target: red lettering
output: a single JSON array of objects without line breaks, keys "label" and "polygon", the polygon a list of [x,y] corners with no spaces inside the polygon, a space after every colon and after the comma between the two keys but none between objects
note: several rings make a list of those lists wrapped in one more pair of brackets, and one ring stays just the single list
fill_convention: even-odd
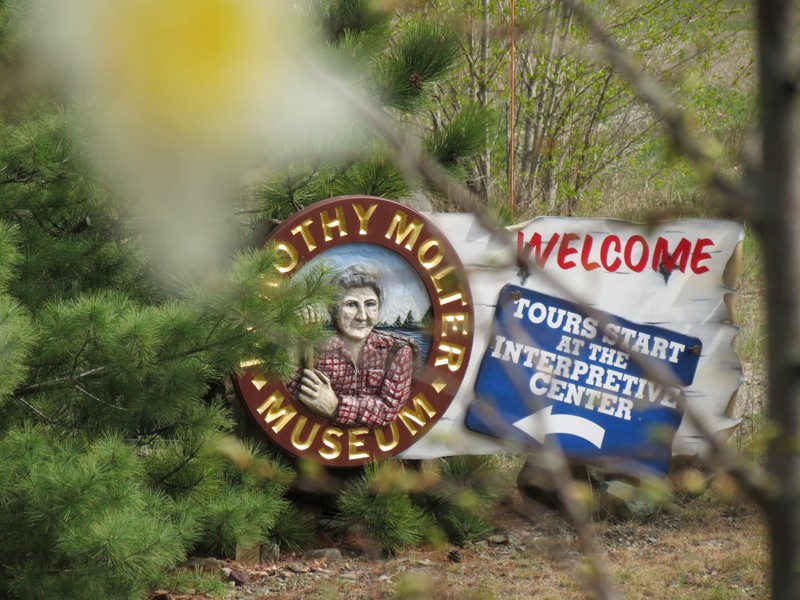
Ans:
[{"label": "red lettering", "polygon": [[693,272],[698,274],[707,272],[711,269],[707,266],[698,264],[702,261],[712,258],[709,252],[703,252],[702,250],[708,246],[713,246],[713,241],[708,238],[699,238],[695,244],[694,252],[692,253],[691,268]]},{"label": "red lettering", "polygon": [[[528,258],[535,250],[534,259],[539,267],[543,267],[559,240],[560,234],[556,233],[552,235],[543,252],[541,248],[542,244],[542,237],[540,233],[536,232],[531,237],[529,241],[529,248],[527,254]],[[522,249],[519,247],[523,239],[523,235],[520,231],[518,234],[518,249],[521,253]]]},{"label": "red lettering", "polygon": [[585,269],[585,270],[590,271],[599,268],[600,264],[596,262],[589,262],[589,258],[591,251],[593,243],[593,238],[590,234],[586,234],[586,239],[582,248],[581,255],[581,263]]},{"label": "red lettering", "polygon": [[634,272],[641,273],[648,267],[657,272],[661,269],[668,273],[678,270],[685,273],[688,266],[692,272],[699,274],[710,271],[710,267],[703,263],[711,259],[710,249],[715,245],[711,238],[698,238],[692,247],[691,239],[681,238],[670,249],[670,240],[664,237],[657,237],[652,247],[643,235],[634,235],[624,240],[614,234],[605,235],[600,244],[598,256],[593,260],[592,255],[595,240],[592,234],[566,233],[552,233],[546,241],[540,232],[533,233],[526,244],[523,232],[517,232],[517,248],[519,252],[526,252],[528,258],[533,258],[539,267],[543,267],[555,251],[557,266],[564,270],[574,269],[579,265],[589,272],[601,268],[609,272],[616,272],[624,265]]},{"label": "red lettering", "polygon": [[565,233],[562,239],[557,258],[558,265],[563,269],[567,270],[577,266],[574,260],[567,260],[568,257],[579,252],[578,250],[569,246],[571,242],[580,238],[579,234],[573,233]]},{"label": "red lettering", "polygon": [[[645,238],[639,235],[634,235],[626,241],[624,256],[627,266],[633,271],[638,273],[643,271],[647,263],[649,256],[649,250]],[[641,254],[637,263],[633,263],[634,248],[637,243],[641,245]]]},{"label": "red lettering", "polygon": [[[610,272],[616,272],[622,264],[622,262],[618,255],[622,246],[619,236],[611,234],[604,239],[601,245],[601,250],[600,257],[601,263],[604,269]],[[614,251],[617,255],[617,256],[613,261],[609,262],[610,246],[614,245]]]},{"label": "red lettering", "polygon": [[660,236],[656,242],[651,264],[654,271],[658,271],[661,264],[667,273],[671,273],[677,265],[681,272],[685,272],[686,267],[691,249],[691,244],[688,239],[682,238],[678,243],[671,256],[669,253],[668,240]]}]

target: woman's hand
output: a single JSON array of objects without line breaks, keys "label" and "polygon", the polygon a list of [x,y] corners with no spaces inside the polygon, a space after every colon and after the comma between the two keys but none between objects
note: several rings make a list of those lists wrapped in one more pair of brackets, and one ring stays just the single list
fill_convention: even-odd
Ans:
[{"label": "woman's hand", "polygon": [[328,318],[328,311],[324,306],[316,305],[305,306],[300,309],[300,314],[305,323],[309,324],[325,322]]},{"label": "woman's hand", "polygon": [[298,395],[298,399],[310,409],[329,418],[335,414],[338,408],[339,400],[331,386],[330,379],[323,373],[316,369],[304,369],[300,384]]}]

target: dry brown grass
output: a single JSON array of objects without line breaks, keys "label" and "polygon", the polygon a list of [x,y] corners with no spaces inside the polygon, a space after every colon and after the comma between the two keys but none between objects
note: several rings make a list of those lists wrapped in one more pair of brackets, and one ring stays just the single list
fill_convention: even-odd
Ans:
[{"label": "dry brown grass", "polygon": [[[575,600],[593,597],[583,578],[585,566],[574,531],[554,512],[542,512],[532,521],[519,516],[513,501],[502,506],[497,515],[498,536],[459,549],[441,546],[410,550],[388,559],[351,555],[332,565],[300,560],[311,569],[305,573],[293,573],[288,566],[299,559],[291,556],[271,565],[258,567],[268,575],[231,591],[227,598],[292,600],[309,599],[388,599],[485,600],[502,599]],[[629,599],[710,600],[758,599],[767,598],[767,549],[765,531],[758,512],[739,498],[726,499],[710,490],[696,498],[674,500],[646,522],[596,522],[595,528],[611,577],[622,596]],[[459,557],[450,553],[458,549]]]}]

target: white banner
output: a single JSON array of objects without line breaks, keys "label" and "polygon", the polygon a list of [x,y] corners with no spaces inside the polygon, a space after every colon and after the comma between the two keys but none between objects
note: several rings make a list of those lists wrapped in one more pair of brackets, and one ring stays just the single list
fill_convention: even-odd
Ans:
[{"label": "white banner", "polygon": [[[465,420],[469,405],[476,400],[474,389],[479,365],[488,346],[499,293],[507,283],[588,306],[642,324],[650,324],[702,339],[702,352],[692,386],[685,388],[687,407],[706,421],[711,431],[723,437],[731,434],[740,421],[733,417],[735,395],[744,378],[740,361],[733,347],[739,328],[730,323],[728,304],[737,291],[729,285],[738,272],[734,258],[745,234],[741,223],[716,220],[684,220],[642,225],[619,220],[543,217],[511,228],[512,244],[498,241],[470,214],[427,213],[426,217],[439,227],[456,250],[466,270],[475,312],[473,348],[463,384],[444,415],[425,436],[408,448],[400,457],[417,459],[463,454],[481,454],[508,451],[509,447],[497,439],[467,430]],[[673,441],[673,455],[704,455],[708,445],[685,416]],[[526,272],[517,265],[516,254],[519,247],[540,266]]]}]

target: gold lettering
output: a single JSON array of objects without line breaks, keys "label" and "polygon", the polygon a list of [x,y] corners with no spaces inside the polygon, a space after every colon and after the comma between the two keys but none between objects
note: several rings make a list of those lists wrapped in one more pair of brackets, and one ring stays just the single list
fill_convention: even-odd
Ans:
[{"label": "gold lettering", "polygon": [[431,279],[437,292],[437,293],[441,293],[444,288],[440,284],[441,279],[447,276],[455,270],[454,266],[451,265],[444,268],[437,273],[431,276]]},{"label": "gold lettering", "polygon": [[320,427],[319,423],[314,423],[310,432],[304,441],[301,438],[301,434],[308,419],[304,416],[301,416],[296,423],[293,430],[291,438],[291,442],[294,447],[299,450],[305,450],[309,448],[313,442]]},{"label": "gold lettering", "polygon": [[442,297],[440,299],[440,304],[444,305],[457,300],[461,299],[461,304],[466,307],[467,302],[463,300],[463,296],[460,291],[452,293],[448,296]]},{"label": "gold lettering", "polygon": [[281,392],[276,390],[257,408],[257,412],[261,415],[266,411],[267,413],[264,417],[264,421],[269,424],[276,420],[281,419],[271,428],[275,433],[279,433],[292,418],[298,413],[291,405],[281,406],[285,398]]},{"label": "gold lettering", "polygon": [[459,370],[463,361],[465,348],[466,347],[454,344],[452,345],[441,343],[438,348],[444,355],[437,356],[435,360],[435,366],[446,365],[450,371],[455,371]]},{"label": "gold lettering", "polygon": [[309,251],[316,250],[317,246],[309,228],[309,226],[314,222],[310,219],[308,219],[290,231],[294,235],[300,233]]},{"label": "gold lettering", "polygon": [[407,215],[402,211],[398,210],[390,223],[389,228],[385,236],[387,239],[391,239],[392,234],[397,230],[394,242],[400,246],[406,238],[410,238],[404,246],[407,250],[412,250],[422,230],[422,223],[418,220],[414,220],[411,225],[407,225]]},{"label": "gold lettering", "polygon": [[340,428],[331,427],[324,430],[321,440],[323,445],[331,450],[323,450],[321,448],[318,452],[321,457],[328,460],[334,459],[340,456],[342,449],[340,442],[333,438],[343,436],[344,432]]},{"label": "gold lettering", "polygon": [[422,427],[426,425],[428,418],[432,418],[436,414],[435,410],[426,399],[423,394],[419,393],[412,398],[413,408],[413,412],[408,405],[403,408],[398,415],[400,419],[412,435],[416,435],[419,430],[415,425]]},{"label": "gold lettering", "polygon": [[387,443],[387,442],[384,436],[384,430],[378,429],[374,430],[376,441],[381,451],[387,452],[395,448],[399,442],[399,436],[396,422],[394,420],[389,427],[392,435],[392,441]]},{"label": "gold lettering", "polygon": [[339,237],[345,237],[347,234],[346,224],[342,205],[335,208],[336,219],[331,219],[327,211],[320,211],[320,217],[325,241],[333,241],[333,228],[339,228]]},{"label": "gold lettering", "polygon": [[[430,270],[439,264],[444,259],[444,253],[439,243],[436,239],[432,238],[422,243],[417,253],[417,257],[421,264],[426,270]],[[425,255],[431,248],[436,248],[436,254],[431,258],[426,260]]]},{"label": "gold lettering", "polygon": [[374,204],[370,205],[365,211],[361,205],[353,204],[352,206],[359,221],[359,235],[366,235],[368,231],[367,229],[369,220],[375,211],[378,205]]},{"label": "gold lettering", "polygon": [[298,256],[296,250],[291,244],[285,243],[280,243],[277,247],[278,253],[285,253],[288,258],[288,264],[276,264],[277,271],[284,274],[292,271],[297,266],[298,260]]},{"label": "gold lettering", "polygon": [[468,313],[444,313],[442,316],[443,325],[442,332],[442,337],[447,337],[448,332],[464,335],[468,335]]},{"label": "gold lettering", "polygon": [[350,429],[348,432],[348,452],[350,460],[364,459],[369,458],[369,453],[358,449],[364,446],[365,444],[364,440],[359,438],[369,433],[370,429],[364,427]]}]

